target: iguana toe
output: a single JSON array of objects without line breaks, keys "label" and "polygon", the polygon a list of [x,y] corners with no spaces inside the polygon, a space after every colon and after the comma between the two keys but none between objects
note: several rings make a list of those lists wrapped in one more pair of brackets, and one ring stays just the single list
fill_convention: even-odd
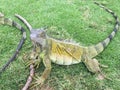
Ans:
[{"label": "iguana toe", "polygon": [[37,88],[42,86],[44,83],[45,79],[41,77],[37,76],[36,77],[35,79],[34,77],[35,80],[36,81],[31,84],[31,90],[33,88]]},{"label": "iguana toe", "polygon": [[30,66],[32,63],[34,66],[34,67],[38,68],[40,65],[41,60],[37,59],[38,60],[31,60],[27,62],[26,63],[26,67]]},{"label": "iguana toe", "polygon": [[101,74],[98,74],[97,78],[95,79],[100,80],[104,80],[105,79],[105,75]]}]

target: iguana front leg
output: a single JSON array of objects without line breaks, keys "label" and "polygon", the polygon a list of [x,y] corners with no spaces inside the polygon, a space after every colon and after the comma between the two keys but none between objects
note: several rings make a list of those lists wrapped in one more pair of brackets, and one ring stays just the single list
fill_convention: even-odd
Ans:
[{"label": "iguana front leg", "polygon": [[51,71],[51,59],[50,61],[49,56],[45,55],[44,60],[43,58],[43,63],[45,67],[45,69],[41,76],[39,78],[38,75],[36,79],[35,77],[36,82],[34,83],[33,84],[31,88],[39,86],[40,88],[44,83],[44,82],[48,77]]},{"label": "iguana front leg", "polygon": [[27,67],[31,65],[32,63],[34,66],[34,67],[38,68],[40,64],[41,60],[40,56],[38,55],[40,54],[33,51],[30,53],[28,60],[30,60],[26,62],[26,65]]},{"label": "iguana front leg", "polygon": [[31,53],[30,54],[29,61],[27,62],[27,66],[32,65],[30,64],[34,64],[35,67],[36,65],[38,69],[39,66],[42,58],[40,58],[41,48],[37,43],[33,42],[33,49]]},{"label": "iguana front leg", "polygon": [[86,56],[84,61],[83,61],[90,72],[97,74],[98,74],[97,80],[98,78],[98,80],[102,80],[107,77],[102,73],[102,72],[100,68],[100,64],[99,63],[96,59],[92,59]]}]

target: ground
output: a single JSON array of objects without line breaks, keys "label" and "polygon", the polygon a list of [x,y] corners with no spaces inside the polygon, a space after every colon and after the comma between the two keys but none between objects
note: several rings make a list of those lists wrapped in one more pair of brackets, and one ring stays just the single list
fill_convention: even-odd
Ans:
[{"label": "ground", "polygon": [[[22,23],[15,18],[14,15],[16,13],[21,15],[28,20],[31,25],[36,28],[47,26],[50,27],[55,27],[59,30],[64,30],[70,34],[72,38],[81,44],[86,46],[90,45],[95,44],[103,40],[109,35],[112,30],[114,26],[115,21],[113,17],[108,13],[93,3],[93,0],[38,0],[18,0],[20,1],[12,0],[1,0],[0,3],[0,12],[4,13],[6,17],[12,18],[14,20],[20,23],[25,27]],[[96,80],[96,75],[93,74],[89,72],[83,63],[77,64],[78,65],[65,66],[61,66],[54,64],[52,64],[52,69],[51,73],[49,77],[45,83],[44,90],[50,90],[104,90],[119,90],[120,88],[120,68],[119,70],[120,64],[120,35],[119,30],[117,34],[115,37],[107,48],[102,53],[95,57],[99,60],[100,64],[101,63],[109,66],[109,68],[102,68],[102,70],[105,74],[107,76],[112,79],[112,81],[106,80],[104,80],[100,81]],[[27,35],[27,39],[18,57],[7,69],[0,77],[0,90],[20,90],[24,85],[26,81],[27,77],[29,73],[29,68],[26,68],[24,62],[22,58],[24,54],[30,52],[30,49],[32,49],[32,43],[30,42],[28,29],[26,27]],[[12,27],[6,26],[0,26],[0,67],[5,64],[14,52],[21,37],[21,33],[16,29]],[[108,7],[115,12],[120,18],[120,8],[119,10],[120,1],[118,0],[99,0],[97,1],[101,3]],[[39,74],[41,74],[41,73],[44,68],[43,64],[41,67],[35,71]]]}]

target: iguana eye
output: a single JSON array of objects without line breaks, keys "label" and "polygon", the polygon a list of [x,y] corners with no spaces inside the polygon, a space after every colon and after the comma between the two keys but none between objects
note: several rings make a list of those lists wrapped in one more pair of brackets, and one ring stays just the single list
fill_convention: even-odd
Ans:
[{"label": "iguana eye", "polygon": [[45,32],[42,32],[40,35],[40,37],[45,37]]}]

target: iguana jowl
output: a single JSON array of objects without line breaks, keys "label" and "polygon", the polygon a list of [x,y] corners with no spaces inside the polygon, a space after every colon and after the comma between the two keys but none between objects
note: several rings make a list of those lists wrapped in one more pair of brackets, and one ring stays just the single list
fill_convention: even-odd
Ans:
[{"label": "iguana jowl", "polygon": [[100,67],[99,67],[100,65],[96,59],[94,57],[96,56],[104,50],[108,45],[115,35],[118,29],[119,25],[119,21],[117,15],[112,11],[108,9],[100,4],[96,2],[94,3],[101,7],[105,9],[105,10],[111,14],[112,14],[116,21],[114,28],[110,35],[105,39],[97,44],[86,47],[75,44],[71,42],[67,42],[56,40],[47,36],[45,31],[42,29],[33,29],[29,23],[22,17],[21,16],[16,14],[16,17],[20,19],[20,20],[24,22],[30,31],[30,37],[33,43],[34,49],[33,48],[33,53],[31,57],[35,59],[39,57],[37,56],[41,56],[43,58],[43,62],[46,68],[45,69],[43,73],[40,78],[38,78],[35,84],[38,85],[42,85],[44,81],[48,76],[50,74],[51,68],[51,61],[57,64],[63,65],[67,65],[76,64],[81,62],[85,63],[86,66],[90,72],[97,73],[102,76],[102,80],[105,76],[101,73]]}]

